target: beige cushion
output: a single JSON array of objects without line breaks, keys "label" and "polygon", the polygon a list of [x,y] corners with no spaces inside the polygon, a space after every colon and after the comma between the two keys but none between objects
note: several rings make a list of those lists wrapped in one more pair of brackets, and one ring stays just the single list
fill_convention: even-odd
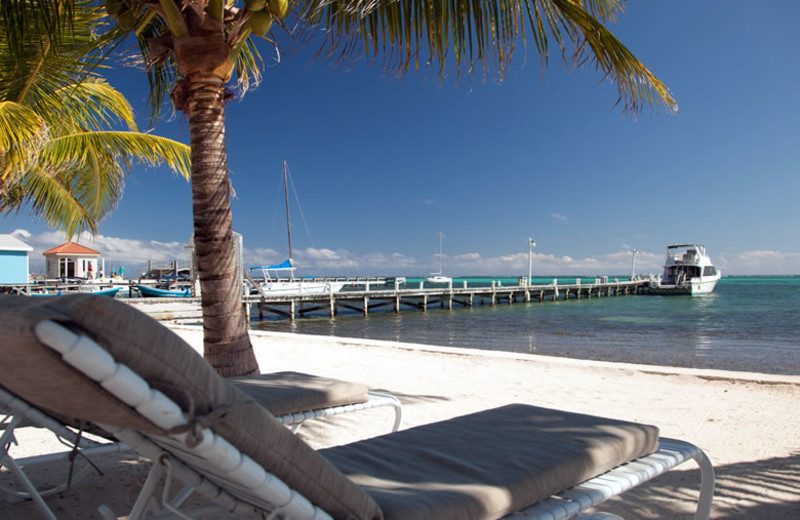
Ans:
[{"label": "beige cushion", "polygon": [[366,490],[378,502],[387,520],[453,520],[498,518],[607,471],[625,462],[656,451],[658,447],[658,431],[656,427],[524,405],[510,405],[503,407],[320,451],[328,460]]},{"label": "beige cushion", "polygon": [[378,519],[382,515],[374,501],[261,407],[220,378],[195,351],[167,328],[127,305],[102,296],[76,295],[63,297],[37,298],[0,295],[0,384],[30,403],[66,416],[159,434],[163,432],[93,382],[64,363],[57,354],[37,342],[31,330],[38,321],[49,319],[92,337],[118,361],[129,367],[188,411],[191,407],[197,417],[222,408],[229,411],[212,426],[215,431],[336,518],[357,519]]},{"label": "beige cushion", "polygon": [[362,403],[368,401],[368,387],[363,384],[295,372],[277,372],[258,375],[227,378],[235,387],[266,408],[275,416],[279,416],[337,406]]}]

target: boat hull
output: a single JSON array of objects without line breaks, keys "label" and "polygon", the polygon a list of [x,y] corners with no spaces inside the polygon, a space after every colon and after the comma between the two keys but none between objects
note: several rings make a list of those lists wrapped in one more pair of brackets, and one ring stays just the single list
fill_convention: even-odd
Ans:
[{"label": "boat hull", "polygon": [[430,276],[425,279],[426,282],[431,283],[440,283],[445,284],[450,283],[452,282],[452,278],[444,276]]},{"label": "boat hull", "polygon": [[179,291],[177,290],[166,290],[142,285],[138,285],[134,287],[138,290],[142,297],[160,297],[183,298],[191,297],[191,293],[189,289]]},{"label": "boat hull", "polygon": [[331,294],[339,292],[344,286],[344,282],[291,281],[284,282],[280,281],[272,282],[268,281],[259,284],[261,293],[271,295],[293,296],[300,295],[312,295]]},{"label": "boat hull", "polygon": [[715,278],[693,279],[686,283],[676,285],[662,284],[657,281],[650,282],[649,293],[657,295],[692,295],[690,296],[709,294],[713,292],[720,277],[713,277]]},{"label": "boat hull", "polygon": [[55,292],[43,292],[30,294],[34,296],[40,297],[45,296],[57,296],[73,294],[88,294],[106,296],[113,298],[121,288],[92,289],[92,288],[81,287],[77,290],[58,290]]},{"label": "boat hull", "polygon": [[81,287],[80,292],[85,294],[102,295],[106,296],[113,297],[121,290],[121,287],[114,287],[102,289],[95,289],[91,288]]}]

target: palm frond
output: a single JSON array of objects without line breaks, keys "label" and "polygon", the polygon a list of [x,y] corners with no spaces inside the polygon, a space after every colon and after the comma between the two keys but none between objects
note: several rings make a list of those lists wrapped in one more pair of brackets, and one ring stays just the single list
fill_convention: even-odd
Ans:
[{"label": "palm frond", "polygon": [[62,136],[48,140],[37,156],[37,167],[26,174],[22,181],[25,188],[25,201],[30,204],[34,212],[43,216],[49,225],[63,229],[68,236],[87,230],[96,234],[98,223],[115,209],[123,193],[126,176],[135,162],[150,166],[166,166],[188,180],[190,176],[190,147],[167,138],[134,132],[110,131],[94,131]]},{"label": "palm frond", "polygon": [[[150,118],[151,124],[159,118],[163,108],[164,100],[169,99],[173,87],[181,75],[169,44],[163,41],[172,39],[167,26],[161,18],[157,16],[149,19],[149,21],[136,35],[137,42],[143,62],[138,64],[145,70],[150,88],[148,102],[150,109]],[[120,32],[118,37],[124,38],[126,33]]]},{"label": "palm frond", "polygon": [[[528,39],[532,40],[544,66],[550,57],[552,42],[567,62],[577,67],[592,63],[618,88],[619,100],[627,111],[638,112],[646,105],[674,110],[678,107],[664,84],[603,26],[602,21],[614,21],[623,8],[622,0],[442,0],[434,2],[427,0],[301,0],[299,10],[305,40],[313,40],[322,32],[323,38],[318,55],[341,65],[366,57],[372,62],[382,55],[384,66],[388,73],[399,76],[421,66],[432,67],[441,82],[450,73],[480,75],[485,79],[493,73],[502,78],[507,72],[518,44],[526,45]],[[571,47],[573,56],[567,58]]]},{"label": "palm frond", "polygon": [[[30,202],[33,213],[41,215],[50,227],[62,229],[69,238],[85,230],[97,233],[97,220],[88,209],[87,205],[81,202],[77,196],[69,180],[74,179],[78,174],[74,172],[64,170],[58,175],[50,175],[45,171],[35,170],[28,173],[24,178],[25,192],[25,200]],[[7,210],[16,208],[5,208]]]},{"label": "palm frond", "polygon": [[63,41],[61,37],[65,29],[71,29],[74,16],[74,1],[54,0],[41,0],[34,2],[23,0],[3,0],[0,4],[0,25],[4,26],[5,44],[13,53],[24,53],[31,44],[30,35],[32,30],[37,34],[43,34],[52,35],[48,42],[59,50]]},{"label": "palm frond", "polygon": [[35,112],[20,104],[11,102],[0,102],[0,179],[7,182],[10,177],[17,176],[29,168],[31,163],[35,162],[35,155],[46,140],[47,130],[45,123]]},{"label": "palm frond", "polygon": [[56,168],[61,164],[84,164],[91,161],[95,157],[105,157],[107,161],[113,158],[125,166],[126,171],[135,160],[148,167],[166,166],[174,172],[189,180],[191,175],[190,159],[191,155],[189,146],[171,139],[145,133],[120,131],[90,131],[50,138],[40,152],[39,163],[44,169],[49,169],[46,165],[52,165]]},{"label": "palm frond", "polygon": [[79,83],[59,88],[43,102],[42,114],[46,116],[54,125],[59,121],[68,121],[71,126],[87,129],[105,129],[116,124],[121,121],[131,130],[136,130],[136,125],[133,110],[130,104],[124,95],[100,78],[91,77]]},{"label": "palm frond", "polygon": [[[75,10],[65,8],[60,11],[62,18],[72,13],[70,18],[61,22],[62,31],[69,30],[69,34],[58,35],[47,32],[30,12],[31,6],[36,7],[37,2],[14,2],[22,12],[17,16],[29,25],[24,28],[25,44],[20,49],[10,40],[14,29],[3,26],[0,32],[0,98],[25,104],[36,110],[41,100],[48,97],[57,89],[78,82],[99,66],[101,44],[95,33],[103,28],[101,9],[84,1],[62,1],[61,4],[75,4]],[[46,5],[41,12],[33,10],[43,16],[47,16]],[[10,7],[3,3],[3,9],[7,11]]]},{"label": "palm frond", "polygon": [[606,78],[616,84],[619,97],[616,104],[623,103],[625,111],[638,113],[644,105],[654,106],[661,105],[672,111],[677,111],[677,104],[666,86],[649,70],[607,29],[587,12],[568,0],[554,0],[565,15],[571,26],[583,35],[584,41],[577,45],[572,60],[577,66],[590,61],[605,74]]},{"label": "palm frond", "polygon": [[[18,211],[24,204],[29,204],[33,213],[42,215],[50,226],[61,228],[69,235],[86,230],[96,233],[98,222],[115,208],[123,193],[126,176],[134,165],[165,166],[188,179],[191,171],[189,147],[173,140],[137,132],[132,108],[124,97],[95,73],[104,58],[103,45],[117,43],[109,34],[119,36],[120,32],[107,32],[99,39],[94,30],[104,30],[104,12],[97,2],[90,0],[66,0],[51,2],[15,1],[0,7],[0,21],[14,20],[25,25],[25,45],[17,46],[12,40],[18,37],[6,26],[0,28],[0,181],[0,212]],[[70,12],[71,20],[59,20],[56,28],[63,34],[54,35],[47,32],[54,25],[36,19],[34,15],[46,17],[61,16]],[[142,27],[152,19],[140,8]],[[120,123],[133,131],[115,131]],[[40,2],[44,11],[30,10]],[[59,10],[68,4],[69,9]]]},{"label": "palm frond", "polygon": [[263,60],[253,39],[249,37],[244,45],[237,51],[235,59],[236,63],[235,71],[237,80],[236,84],[241,96],[244,95],[250,88],[258,85],[262,78]]}]

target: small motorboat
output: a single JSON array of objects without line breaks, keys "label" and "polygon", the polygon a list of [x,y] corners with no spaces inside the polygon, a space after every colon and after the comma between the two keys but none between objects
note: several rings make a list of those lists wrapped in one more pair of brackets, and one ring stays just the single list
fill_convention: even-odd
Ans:
[{"label": "small motorboat", "polygon": [[669,295],[691,295],[710,294],[714,289],[721,276],[721,271],[715,268],[707,254],[705,246],[697,244],[676,244],[667,247],[667,255],[662,276],[651,278],[649,288],[650,294]]},{"label": "small motorboat", "polygon": [[96,288],[89,285],[82,285],[79,289],[79,293],[98,295],[102,295],[111,297],[115,297],[118,292],[120,291],[121,287]]},{"label": "small motorboat", "polygon": [[160,297],[183,298],[191,297],[191,292],[189,288],[172,290],[153,287],[142,285],[136,285],[135,288],[139,292],[142,297]]}]

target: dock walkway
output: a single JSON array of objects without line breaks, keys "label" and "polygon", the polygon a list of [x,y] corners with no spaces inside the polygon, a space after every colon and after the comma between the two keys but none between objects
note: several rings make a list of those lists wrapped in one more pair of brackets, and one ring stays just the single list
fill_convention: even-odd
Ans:
[{"label": "dock walkway", "polygon": [[[368,283],[357,289],[350,288],[330,294],[248,295],[243,298],[248,313],[258,313],[259,320],[271,315],[276,315],[293,320],[304,317],[325,315],[333,317],[344,312],[352,312],[366,316],[372,312],[390,307],[396,313],[407,311],[426,311],[432,308],[472,307],[478,305],[492,305],[606,297],[645,294],[650,281],[646,279],[608,281],[604,278],[591,283],[532,285],[513,285],[503,286],[496,284],[486,287],[458,287],[454,286],[425,288],[422,283],[417,288],[401,287],[396,284],[394,288],[386,288],[382,283],[379,289]],[[158,319],[196,319],[200,317],[200,298],[136,298],[124,300]]]},{"label": "dock walkway", "polygon": [[317,295],[266,296],[256,295],[245,297],[245,301],[256,308],[262,320],[267,312],[293,319],[322,311],[331,317],[335,316],[343,309],[356,312],[365,316],[378,309],[392,307],[396,314],[404,310],[417,310],[425,312],[433,306],[452,310],[455,306],[468,307],[487,304],[491,305],[550,301],[640,294],[644,292],[648,284],[648,280],[618,281],[598,281],[594,283],[507,286],[471,287],[462,287],[424,288],[401,288],[371,290],[369,286],[362,290],[346,290],[331,294]]}]

